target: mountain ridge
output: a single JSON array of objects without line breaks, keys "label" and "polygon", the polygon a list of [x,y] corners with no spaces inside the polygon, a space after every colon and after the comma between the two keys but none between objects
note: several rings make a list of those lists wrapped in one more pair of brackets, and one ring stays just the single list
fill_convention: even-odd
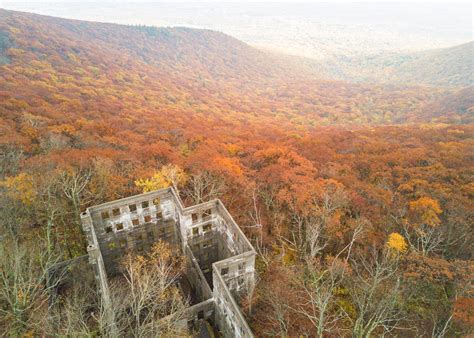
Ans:
[{"label": "mountain ridge", "polygon": [[[268,55],[221,34],[192,30],[174,30],[87,23],[0,11],[0,32],[3,55],[9,60],[0,66],[0,228],[4,228],[0,259],[2,270],[0,331],[5,336],[57,336],[110,335],[98,297],[80,278],[77,289],[69,287],[69,278],[48,289],[39,288],[58,261],[86,255],[87,242],[80,224],[81,214],[87,207],[175,184],[185,206],[220,198],[259,252],[259,281],[252,292],[236,299],[256,337],[280,335],[292,337],[315,336],[314,308],[305,300],[323,295],[328,300],[324,315],[333,322],[320,332],[321,336],[413,335],[443,331],[448,337],[470,332],[464,316],[471,303],[457,303],[470,295],[466,288],[474,272],[472,261],[473,160],[472,149],[474,130],[472,88],[452,89],[416,86],[355,84],[321,79],[299,59],[288,60]],[[161,334],[162,312],[148,316],[154,323],[137,331],[127,303],[119,301],[114,309],[121,332]],[[149,246],[143,247],[143,233],[132,241],[140,244],[140,251],[110,240],[107,255],[123,255],[114,249],[131,249],[131,254],[147,255]],[[19,278],[42,292],[17,293],[14,287]],[[429,250],[420,245],[428,228],[436,246]],[[113,209],[103,217],[120,223]],[[373,325],[371,319],[383,308],[383,318]],[[374,282],[380,268],[388,273]],[[178,320],[186,327],[191,320]],[[157,238],[155,229],[147,238]],[[143,211],[148,204],[137,204]]]},{"label": "mountain ridge", "polygon": [[369,55],[365,57],[351,58],[340,57],[333,60],[327,60],[320,62],[312,61],[314,67],[325,74],[329,78],[360,83],[384,83],[418,85],[438,87],[468,87],[474,84],[474,41],[446,48],[442,48],[406,54],[384,53],[377,55]]},{"label": "mountain ridge", "polygon": [[[289,60],[259,50],[223,33],[189,28],[159,28],[88,22],[0,10],[0,30],[16,45],[5,52],[12,64],[4,65],[4,92],[16,100],[20,88],[39,101],[49,97],[51,109],[56,109],[69,100],[77,103],[77,115],[92,107],[100,107],[101,114],[110,114],[106,108],[109,103],[117,104],[125,110],[139,109],[151,111],[172,110],[179,114],[206,115],[215,119],[253,119],[262,124],[272,123],[305,128],[317,125],[355,123],[396,123],[429,121],[431,117],[423,113],[423,106],[440,95],[450,94],[445,90],[410,87],[354,84],[322,79],[299,60]],[[31,106],[30,98],[21,96],[22,104]],[[469,117],[464,116],[460,122],[468,121]]]}]

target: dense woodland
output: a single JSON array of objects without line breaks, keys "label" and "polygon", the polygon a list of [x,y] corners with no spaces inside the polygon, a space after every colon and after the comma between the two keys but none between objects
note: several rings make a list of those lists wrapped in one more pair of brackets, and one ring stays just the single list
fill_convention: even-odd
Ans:
[{"label": "dense woodland", "polygon": [[240,300],[244,313],[256,336],[433,336],[468,336],[474,327],[473,200],[473,87],[461,88],[355,84],[322,80],[312,67],[260,51],[219,32],[181,28],[134,27],[67,20],[0,10],[0,220],[2,228],[0,254],[0,331],[3,335],[40,334],[101,334],[100,321],[93,316],[77,327],[67,321],[53,330],[45,321],[48,297],[42,283],[47,266],[86,254],[79,215],[87,206],[170,185],[175,186],[187,205],[221,197],[257,250],[258,282],[253,293]]},{"label": "dense woodland", "polygon": [[472,71],[472,60],[474,56],[474,41],[457,46],[413,53],[383,53],[361,57],[349,57],[345,56],[319,62],[309,62],[321,72],[325,73],[327,77],[344,80],[359,82],[389,83],[436,86],[443,87],[452,87],[471,86],[474,81],[474,75]]}]

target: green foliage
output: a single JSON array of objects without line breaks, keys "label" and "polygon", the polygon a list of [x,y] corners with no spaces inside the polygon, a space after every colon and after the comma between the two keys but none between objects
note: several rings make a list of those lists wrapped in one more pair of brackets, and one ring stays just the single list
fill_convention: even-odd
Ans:
[{"label": "green foliage", "polygon": [[0,29],[0,65],[5,64],[10,64],[11,60],[9,56],[6,53],[8,49],[14,47],[15,45],[12,40],[9,33],[7,31],[3,30]]},{"label": "green foliage", "polygon": [[434,317],[438,317],[440,313],[449,313],[452,305],[450,299],[452,296],[453,289],[448,285],[443,285],[433,282],[420,280],[409,283],[408,295],[404,299],[403,306],[405,307],[407,312],[426,320]]}]

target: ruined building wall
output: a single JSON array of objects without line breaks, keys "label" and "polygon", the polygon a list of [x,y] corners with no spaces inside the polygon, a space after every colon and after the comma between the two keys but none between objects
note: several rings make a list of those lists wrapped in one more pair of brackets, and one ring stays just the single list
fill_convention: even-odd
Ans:
[{"label": "ruined building wall", "polygon": [[89,242],[89,256],[105,300],[109,299],[107,279],[119,273],[119,261],[128,251],[145,252],[159,239],[181,246],[183,252],[187,257],[186,276],[193,293],[195,304],[188,309],[188,318],[190,322],[211,318],[224,336],[252,337],[252,333],[233,297],[238,296],[253,287],[255,266],[255,250],[220,200],[215,200],[184,208],[180,199],[172,188],[168,188],[102,204],[88,209],[82,215],[83,227]]},{"label": "ruined building wall", "polygon": [[189,247],[186,247],[186,255],[187,259],[186,274],[189,281],[195,293],[195,299],[202,301],[212,298],[212,291],[209,285],[206,281],[206,278],[201,269],[198,262]]},{"label": "ruined building wall", "polygon": [[253,288],[254,284],[255,263],[253,252],[246,252],[241,254],[213,264],[214,270],[218,272],[226,286],[235,296],[239,296]]},{"label": "ruined building wall", "polygon": [[81,219],[84,232],[89,243],[87,249],[89,257],[89,261],[93,268],[96,278],[97,284],[98,284],[105,310],[106,322],[109,323],[109,333],[113,335],[116,331],[114,313],[111,307],[110,294],[106,270],[103,258],[101,252],[95,229],[89,212],[85,212],[81,214]]},{"label": "ruined building wall", "polygon": [[112,276],[119,273],[119,262],[127,251],[146,252],[158,239],[162,239],[172,244],[179,244],[178,235],[178,230],[175,218],[173,200],[171,195],[163,192],[153,192],[103,204],[97,207],[89,208],[87,212],[92,220],[108,276]]},{"label": "ruined building wall", "polygon": [[252,332],[240,310],[240,309],[221,275],[219,268],[214,264],[213,271],[214,288],[213,292],[216,308],[215,315],[215,319],[224,337],[253,337]]}]

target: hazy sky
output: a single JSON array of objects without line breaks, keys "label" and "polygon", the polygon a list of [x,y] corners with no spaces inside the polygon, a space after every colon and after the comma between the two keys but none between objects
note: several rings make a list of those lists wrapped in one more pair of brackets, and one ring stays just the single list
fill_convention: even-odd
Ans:
[{"label": "hazy sky", "polygon": [[404,52],[446,47],[472,41],[472,5],[470,1],[414,0],[368,0],[362,1],[340,0],[331,1],[301,0],[262,0],[258,1],[244,0],[163,0],[159,1],[143,0],[104,0],[100,1],[54,0],[46,1],[36,0],[24,1],[0,0],[0,7],[7,9],[16,10],[73,19],[135,25],[140,24],[156,26],[184,26],[196,28],[206,28],[223,32],[256,46],[273,49],[287,53],[315,58],[330,58],[334,55],[348,55],[375,54],[381,52]]},{"label": "hazy sky", "polygon": [[[454,6],[458,3],[461,4],[470,4],[471,9],[472,11],[472,1],[468,0],[457,0],[453,1],[445,0],[371,0],[330,0],[332,1],[324,0],[258,0],[195,0],[132,0],[84,0],[80,1],[76,0],[55,0],[49,2],[62,3],[77,3],[84,2],[99,3],[97,2],[122,3],[128,2],[137,3],[143,2],[152,3],[174,3],[178,2],[185,3],[206,3],[213,2],[236,3],[299,3],[341,3],[414,3],[443,3],[450,4]],[[25,1],[20,0],[16,1],[9,0],[0,0],[0,6],[5,3],[21,2],[24,3],[33,3],[48,2],[43,0],[31,0]]]}]

